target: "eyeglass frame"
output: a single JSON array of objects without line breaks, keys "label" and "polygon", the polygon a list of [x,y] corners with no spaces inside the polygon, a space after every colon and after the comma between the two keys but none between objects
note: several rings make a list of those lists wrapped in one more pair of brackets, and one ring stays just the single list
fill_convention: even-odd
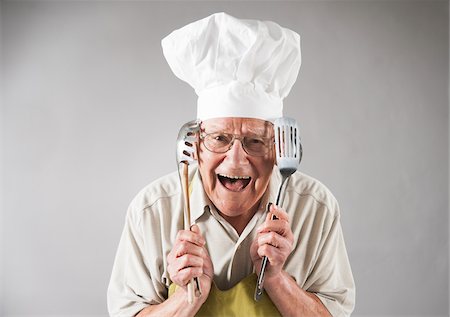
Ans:
[{"label": "eyeglass frame", "polygon": [[[216,151],[212,150],[207,146],[205,142],[203,142],[207,150],[213,153],[223,154],[229,151],[233,145],[236,139],[239,140],[243,149],[248,155],[258,157],[262,157],[269,153],[273,148],[274,143],[275,144],[275,137],[264,137],[254,136],[253,138],[263,140],[266,150],[266,151],[260,155],[257,155],[249,153],[246,145],[245,138],[252,138],[251,136],[244,136],[231,133],[223,132],[220,131],[207,133],[203,131],[199,133],[199,139],[204,140],[207,136],[215,134],[230,136],[233,136],[227,147],[226,146],[224,151]],[[268,144],[265,142],[268,141]]]}]

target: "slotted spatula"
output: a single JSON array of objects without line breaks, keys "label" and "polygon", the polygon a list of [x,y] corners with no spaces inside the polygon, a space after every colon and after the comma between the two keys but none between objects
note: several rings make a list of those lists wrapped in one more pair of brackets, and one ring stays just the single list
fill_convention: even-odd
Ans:
[{"label": "slotted spatula", "polygon": [[[278,192],[276,200],[276,205],[281,206],[284,199],[284,194],[282,197],[282,190],[286,181],[297,169],[300,163],[302,156],[302,148],[300,140],[299,126],[295,119],[284,117],[274,120],[276,162],[282,177],[282,180]],[[259,301],[263,292],[263,287],[265,270],[268,263],[268,258],[264,255],[262,262],[260,273],[258,277],[255,291],[254,300]],[[272,219],[276,219],[276,217],[272,215]]]},{"label": "slotted spatula", "polygon": [[[191,223],[189,191],[188,166],[194,162],[195,160],[193,156],[195,149],[195,145],[200,127],[199,121],[196,120],[185,123],[181,128],[178,135],[177,142],[176,156],[179,176],[184,198],[184,230],[191,230]],[[188,296],[188,302],[192,305],[194,294],[194,280],[192,280],[187,284]],[[196,296],[201,294],[200,284],[197,278],[195,278]]]}]

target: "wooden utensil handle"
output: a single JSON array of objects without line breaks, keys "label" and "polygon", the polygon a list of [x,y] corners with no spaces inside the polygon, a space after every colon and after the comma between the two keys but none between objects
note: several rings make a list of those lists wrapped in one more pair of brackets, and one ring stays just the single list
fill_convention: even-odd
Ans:
[{"label": "wooden utensil handle", "polygon": [[[183,163],[183,192],[185,203],[185,217],[184,226],[185,230],[191,230],[191,216],[190,207],[189,186],[188,163]],[[196,277],[195,280],[195,285],[194,283],[194,279],[190,280],[187,286],[188,296],[188,301],[191,305],[193,303],[194,295],[194,285],[198,287],[198,294],[201,295],[200,283]]]},{"label": "wooden utensil handle", "polygon": [[183,185],[183,191],[185,203],[185,214],[184,229],[186,230],[190,230],[191,225],[190,208],[189,187],[188,165],[187,163],[183,163],[183,179],[182,177]]},{"label": "wooden utensil handle", "polygon": [[[183,175],[182,180],[183,184],[182,189],[183,187],[183,192],[185,204],[185,210],[184,219],[185,217],[184,225],[184,229],[186,230],[190,230],[191,225],[190,216],[190,210],[189,191],[188,168],[188,164],[183,162]],[[193,279],[191,279],[188,283],[187,287],[188,295],[188,304],[192,304],[194,300],[194,296],[193,285],[194,287]]]}]

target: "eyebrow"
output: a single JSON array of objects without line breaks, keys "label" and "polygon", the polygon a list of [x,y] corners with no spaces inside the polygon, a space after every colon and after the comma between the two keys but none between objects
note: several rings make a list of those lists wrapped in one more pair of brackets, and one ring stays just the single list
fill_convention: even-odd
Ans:
[{"label": "eyebrow", "polygon": [[[259,128],[253,129],[255,128],[249,128],[251,129],[247,129],[247,132],[241,135],[247,136],[251,136],[266,137],[266,138],[270,137],[270,135],[269,128]],[[215,125],[211,126],[206,129],[202,126],[201,130],[206,133],[219,133],[219,132],[235,134],[226,130],[229,127],[219,127]]]}]

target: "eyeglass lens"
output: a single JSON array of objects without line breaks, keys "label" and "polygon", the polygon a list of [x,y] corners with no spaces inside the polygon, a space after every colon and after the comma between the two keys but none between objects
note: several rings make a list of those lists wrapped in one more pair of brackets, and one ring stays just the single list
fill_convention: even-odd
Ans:
[{"label": "eyeglass lens", "polygon": [[268,152],[269,148],[268,144],[269,144],[268,140],[260,137],[248,136],[240,136],[231,134],[223,133],[210,133],[212,134],[207,134],[202,138],[204,139],[206,148],[212,152],[223,153],[227,152],[231,147],[233,143],[236,139],[240,140],[244,149],[249,155],[262,156]]}]

